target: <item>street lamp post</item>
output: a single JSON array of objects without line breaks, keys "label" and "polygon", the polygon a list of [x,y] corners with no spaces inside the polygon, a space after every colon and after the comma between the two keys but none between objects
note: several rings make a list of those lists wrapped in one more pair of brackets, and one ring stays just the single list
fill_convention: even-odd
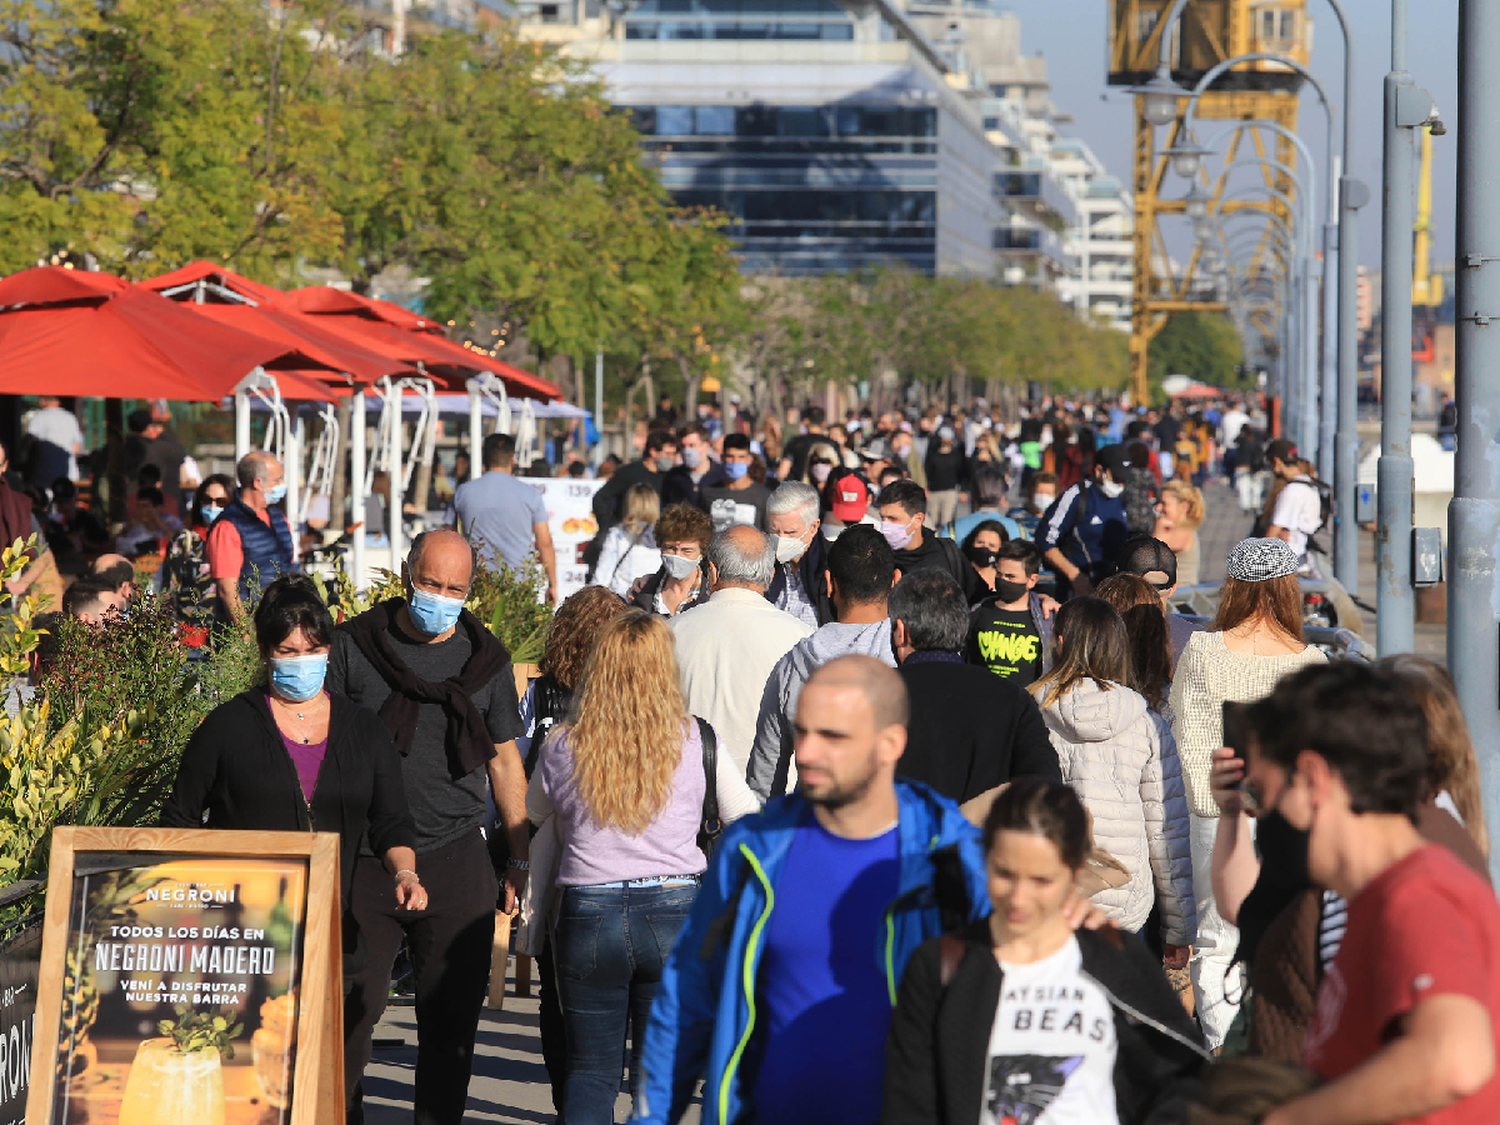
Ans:
[{"label": "street lamp post", "polygon": [[[1456,400],[1459,412],[1455,465],[1455,492],[1449,510],[1448,662],[1477,754],[1487,825],[1492,839],[1500,839],[1500,627],[1500,579],[1496,546],[1500,541],[1500,480],[1493,468],[1500,460],[1500,440],[1494,409],[1500,402],[1500,338],[1495,335],[1500,303],[1500,221],[1492,202],[1494,186],[1500,177],[1500,80],[1492,64],[1500,43],[1500,8],[1488,0],[1460,0],[1458,70],[1456,296]],[[1492,852],[1492,872],[1500,862],[1500,849]]]},{"label": "street lamp post", "polygon": [[1430,95],[1415,85],[1406,69],[1407,0],[1392,0],[1392,65],[1384,83],[1384,191],[1382,267],[1382,407],[1381,452],[1377,468],[1377,645],[1380,655],[1411,651],[1415,643],[1415,606],[1412,569],[1414,467],[1410,449],[1412,380],[1411,343],[1411,308],[1414,130],[1436,119]]}]

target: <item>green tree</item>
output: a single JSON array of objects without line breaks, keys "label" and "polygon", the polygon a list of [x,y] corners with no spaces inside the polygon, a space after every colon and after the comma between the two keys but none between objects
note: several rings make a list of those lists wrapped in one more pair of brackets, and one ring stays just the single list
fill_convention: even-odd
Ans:
[{"label": "green tree", "polygon": [[1240,382],[1235,367],[1243,362],[1243,350],[1238,334],[1228,319],[1222,315],[1188,312],[1175,314],[1151,341],[1149,353],[1149,376],[1156,385],[1169,375],[1182,374],[1213,386],[1233,386]]},{"label": "green tree", "polygon": [[316,14],[294,3],[269,9],[241,0],[214,0],[186,6],[169,0],[0,0],[0,220],[8,234],[0,253],[0,272],[23,268],[63,247],[92,256],[105,268],[140,277],[201,257],[212,257],[271,280],[286,275],[297,256],[335,250],[339,226],[320,189],[320,177],[339,141],[337,122],[320,85],[332,62],[307,36]]}]

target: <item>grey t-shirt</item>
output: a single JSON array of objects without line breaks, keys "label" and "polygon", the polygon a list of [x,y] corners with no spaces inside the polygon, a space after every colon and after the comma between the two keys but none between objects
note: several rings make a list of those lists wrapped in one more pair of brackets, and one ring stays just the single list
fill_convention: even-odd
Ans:
[{"label": "grey t-shirt", "polygon": [[497,556],[511,567],[520,566],[532,549],[535,537],[534,525],[547,522],[547,509],[537,488],[503,471],[487,471],[478,478],[464,483],[458,487],[447,511],[449,524],[457,522],[481,556],[492,563]]},{"label": "grey t-shirt", "polygon": [[[447,744],[448,717],[440,704],[421,704],[410,753],[402,758],[404,787],[416,831],[416,851],[427,852],[456,840],[485,822],[488,777],[483,767],[455,776],[460,764]],[[378,712],[392,691],[347,632],[336,631],[330,656],[327,684],[330,691],[341,692],[357,703]],[[388,631],[396,655],[419,677],[433,683],[459,675],[473,648],[461,627],[449,640],[434,645],[412,640],[392,621]],[[495,743],[503,743],[524,735],[511,665],[509,661],[473,699]]]}]

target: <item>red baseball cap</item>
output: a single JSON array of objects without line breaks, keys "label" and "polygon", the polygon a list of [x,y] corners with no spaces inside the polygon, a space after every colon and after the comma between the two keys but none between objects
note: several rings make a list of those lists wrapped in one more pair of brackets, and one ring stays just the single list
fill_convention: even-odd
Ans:
[{"label": "red baseball cap", "polygon": [[863,519],[866,514],[869,497],[868,485],[864,479],[851,471],[835,478],[832,483],[832,498],[831,513],[834,518],[846,524],[853,524]]}]

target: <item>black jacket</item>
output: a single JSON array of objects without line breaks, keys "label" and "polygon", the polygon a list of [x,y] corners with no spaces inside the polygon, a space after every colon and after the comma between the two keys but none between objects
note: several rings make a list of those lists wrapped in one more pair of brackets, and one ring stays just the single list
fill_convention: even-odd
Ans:
[{"label": "black jacket", "polygon": [[[964,954],[947,986],[941,983],[941,939],[928,940],[914,953],[905,971],[887,1044],[881,1125],[970,1125],[979,1120],[985,1087],[989,1042],[1004,975],[994,956],[987,919],[963,930]],[[1120,1125],[1178,1125],[1201,1093],[1200,1071],[1209,1057],[1197,1028],[1168,984],[1160,964],[1140,939],[1114,931],[1077,933],[1083,969],[1108,995],[1114,1014],[1118,1051],[1114,1077]]]},{"label": "black jacket", "polygon": [[1030,775],[1061,783],[1060,764],[1038,705],[1028,691],[991,673],[985,668],[919,653],[908,659],[898,670],[909,691],[910,717],[906,749],[896,766],[898,775],[925,783],[960,804],[1017,776]]},{"label": "black jacket", "polygon": [[946,453],[941,450],[939,441],[934,438],[930,443],[923,463],[927,477],[927,486],[930,491],[943,491],[966,488],[968,480],[968,463],[961,444],[955,442]]},{"label": "black jacket", "polygon": [[919,528],[921,539],[908,547],[894,552],[896,568],[904,575],[926,569],[941,569],[950,574],[960,586],[971,605],[989,594],[974,568],[963,555],[957,543],[947,538],[940,538],[932,529],[925,527]]},{"label": "black jacket", "polygon": [[592,510],[599,528],[600,539],[622,517],[623,497],[627,490],[636,483],[648,483],[660,496],[662,489],[662,474],[651,469],[640,459],[620,466],[607,482],[595,493],[592,503]]},{"label": "black jacket", "polygon": [[[666,577],[666,572],[664,567],[655,573],[637,580],[626,600],[629,606],[643,609],[655,614],[655,596]],[[701,578],[697,595],[687,607],[678,609],[680,613],[708,602],[711,593],[706,558],[700,567]]]},{"label": "black jacket", "polygon": [[[829,596],[826,582],[828,542],[820,530],[814,536],[807,550],[797,565],[798,573],[804,592],[815,607],[820,626],[837,620],[836,610]],[[787,584],[786,567],[779,563],[775,568],[774,576],[765,596],[774,606],[782,596]]]},{"label": "black jacket", "polygon": [[404,792],[400,758],[379,716],[339,694],[331,694],[330,743],[315,786],[310,811],[303,794],[295,766],[284,745],[262,689],[253,688],[220,705],[204,719],[188,743],[160,819],[163,827],[306,832],[314,830],[339,834],[342,901],[347,909],[361,838],[368,832],[370,846],[378,856],[393,846],[415,847],[415,834]]},{"label": "black jacket", "polygon": [[686,503],[695,507],[700,506],[700,489],[705,486],[716,487],[728,484],[728,477],[721,465],[712,462],[701,478],[696,483],[686,465],[678,465],[665,474],[661,488],[662,508],[675,503]]}]

